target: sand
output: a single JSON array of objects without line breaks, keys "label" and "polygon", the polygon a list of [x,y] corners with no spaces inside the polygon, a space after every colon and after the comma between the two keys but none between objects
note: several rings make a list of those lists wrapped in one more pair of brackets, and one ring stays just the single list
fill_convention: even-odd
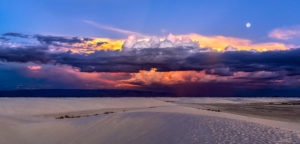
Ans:
[{"label": "sand", "polygon": [[[36,143],[51,144],[55,143],[86,144],[97,144],[101,143],[110,144],[158,144],[156,143],[169,144],[220,143],[300,143],[300,124],[297,122],[290,122],[276,119],[260,117],[256,117],[252,115],[241,115],[223,111],[217,112],[193,107],[191,104],[239,104],[275,102],[290,101],[296,101],[300,99],[268,99],[264,98],[260,99],[214,98],[144,98],[0,98],[0,144],[31,144]],[[61,120],[56,117],[68,115]]]}]

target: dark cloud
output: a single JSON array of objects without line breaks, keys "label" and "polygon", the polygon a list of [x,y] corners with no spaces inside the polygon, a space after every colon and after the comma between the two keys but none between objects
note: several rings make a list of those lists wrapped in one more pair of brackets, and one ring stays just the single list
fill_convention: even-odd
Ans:
[{"label": "dark cloud", "polygon": [[30,47],[14,48],[10,48],[0,47],[0,59],[1,61],[10,62],[19,62],[24,63],[28,62],[41,63],[50,63],[54,61],[55,61],[51,55],[47,50],[49,49],[46,47],[42,47],[38,46],[40,47]]},{"label": "dark cloud", "polygon": [[297,75],[300,71],[300,49],[295,49],[283,51],[254,52],[246,51],[234,51],[221,53],[219,52],[205,52],[197,51],[193,48],[157,48],[135,49],[128,51],[97,51],[91,54],[79,54],[68,52],[52,52],[48,51],[47,46],[37,46],[33,47],[8,48],[2,47],[0,49],[0,58],[2,61],[23,62],[49,63],[52,64],[64,64],[79,68],[81,71],[88,72],[137,72],[140,70],[149,70],[152,68],[156,68],[160,71],[174,71],[197,70],[206,70],[206,74],[212,74],[224,76],[229,76],[233,74],[233,72],[240,71],[248,72],[263,71],[287,71],[289,75]]},{"label": "dark cloud", "polygon": [[[74,49],[80,48],[80,45],[74,48],[72,44],[85,42],[92,39],[88,38],[53,36],[33,35],[33,36],[16,33],[5,33],[0,39],[3,39],[0,44],[0,61],[5,62],[43,64],[49,64],[51,68],[44,68],[40,70],[47,77],[52,77],[51,81],[58,79],[63,80],[52,83],[50,81],[51,87],[59,82],[63,88],[63,85],[69,85],[65,88],[74,87],[72,83],[80,88],[89,88],[91,84],[99,86],[106,82],[90,81],[84,81],[80,78],[73,78],[77,75],[64,72],[63,69],[54,69],[65,66],[75,68],[82,72],[116,72],[120,75],[115,75],[108,73],[103,73],[96,78],[112,81],[122,81],[126,84],[136,85],[145,90],[157,90],[174,91],[177,96],[244,96],[246,91],[254,90],[258,91],[252,95],[265,91],[256,89],[262,87],[268,89],[269,92],[274,89],[281,93],[280,88],[284,86],[298,88],[300,85],[300,49],[294,49],[282,51],[268,51],[264,52],[250,51],[236,51],[235,48],[228,46],[225,52],[218,52],[214,51],[209,48],[202,48],[190,46],[190,41],[183,41],[179,44],[175,42],[172,44],[165,46],[166,41],[161,44],[165,47],[145,48],[149,43],[143,42],[136,46],[127,47],[121,51],[105,50],[96,51],[90,54],[84,53],[73,53],[63,48]],[[201,71],[210,77],[216,77],[216,79],[210,79],[206,81],[194,81],[188,79],[198,77],[193,74],[181,77],[187,80],[182,82],[170,84],[171,83],[147,83],[137,80],[129,81],[134,77],[128,73],[138,72],[141,70],[151,70],[153,67],[162,72],[175,71]],[[6,39],[13,39],[13,37],[35,39],[38,44],[27,44],[8,41]],[[109,42],[98,42],[98,46]],[[150,45],[157,45],[153,41]],[[171,46],[176,45],[176,47],[166,47]],[[20,70],[23,74],[25,70]],[[10,71],[6,71],[7,76]],[[32,85],[36,85],[34,80]],[[94,49],[87,47],[86,49]],[[58,67],[52,65],[60,65]],[[245,72],[237,76],[241,72]],[[202,75],[197,76],[202,78]],[[121,74],[118,72],[125,72]]]},{"label": "dark cloud", "polygon": [[[300,49],[294,49],[282,51],[268,51],[264,52],[246,51],[237,51],[233,48],[228,48],[227,52],[216,52],[209,49],[204,49],[193,47],[185,47],[181,46],[177,47],[159,48],[131,48],[120,51],[104,50],[89,54],[83,53],[73,53],[69,51],[55,51],[66,46],[71,46],[68,48],[73,48],[71,44],[84,42],[90,38],[69,37],[49,36],[36,35],[29,37],[41,42],[37,45],[24,45],[20,44],[11,46],[9,43],[5,45],[0,45],[0,61],[20,63],[29,63],[59,65],[67,65],[78,69],[82,72],[123,72],[126,74],[120,75],[103,74],[98,78],[113,81],[117,81],[128,80],[123,83],[138,86],[140,89],[149,90],[173,91],[177,96],[248,96],[244,94],[251,90],[257,91],[250,96],[252,96],[265,91],[256,89],[264,87],[269,92],[263,95],[277,95],[271,91],[276,89],[279,94],[284,94],[280,90],[283,86],[297,88],[300,84]],[[127,81],[132,77],[129,73],[152,69],[157,67],[157,71],[199,71],[204,70],[205,74],[212,76],[227,77],[228,79],[224,81],[217,81],[218,78],[205,81],[194,81],[188,80],[183,82],[171,84],[167,83],[146,83],[142,81]],[[66,88],[72,87],[81,88],[88,88],[92,85],[100,86],[105,82],[84,81],[79,78],[74,78],[75,76],[58,69],[53,72],[54,68],[39,70],[47,76],[55,80],[60,79],[63,81],[54,81],[53,83],[46,81],[47,84],[60,85],[60,88],[67,84]],[[246,72],[247,74],[239,76],[235,76],[236,72]],[[14,35],[20,38],[20,35],[11,33],[6,35]],[[100,42],[96,45],[101,45],[108,42]],[[187,75],[184,79],[190,79]],[[34,80],[32,85],[36,85]]]},{"label": "dark cloud", "polygon": [[11,39],[8,38],[0,36],[0,40],[2,40],[7,41]]},{"label": "dark cloud", "polygon": [[246,71],[250,72],[255,71],[263,70],[268,71],[276,71],[285,70],[291,72],[299,71],[300,67],[300,49],[291,49],[293,50],[279,51],[255,52],[248,52],[244,51],[230,52],[224,53],[222,57],[222,61],[228,65],[230,67],[234,68],[235,70]]},{"label": "dark cloud", "polygon": [[36,38],[40,43],[45,44],[49,44],[47,45],[51,44],[64,43],[70,44],[79,43],[85,42],[83,41],[92,40],[88,38],[71,37],[54,36],[49,36],[39,35],[35,35],[34,38]]},{"label": "dark cloud", "polygon": [[[92,54],[64,52],[55,52],[48,49],[49,45],[55,46],[59,50],[61,43],[71,44],[76,43],[81,43],[91,39],[87,38],[71,37],[50,36],[36,35],[32,37],[35,38],[41,43],[37,46],[24,46],[12,47],[0,45],[0,60],[11,62],[29,62],[51,64],[56,64],[67,65],[78,68],[84,72],[137,72],[140,70],[149,70],[152,68],[156,68],[160,71],[168,71],[205,70],[206,74],[225,76],[230,76],[239,71],[248,72],[266,71],[275,72],[280,72],[285,71],[284,75],[294,76],[300,74],[300,49],[294,49],[282,51],[269,51],[265,52],[243,51],[235,51],[232,47],[230,51],[222,52],[216,52],[208,49],[204,49],[193,47],[182,47],[184,46],[168,48],[132,48],[121,51],[96,51]],[[15,33],[6,33],[5,36],[29,37],[26,35]],[[99,42],[98,45],[101,45],[108,42]]]},{"label": "dark cloud", "polygon": [[1,36],[10,37],[14,37],[25,38],[29,38],[30,36],[25,34],[17,33],[16,33],[8,32],[10,33],[6,33]]},{"label": "dark cloud", "polygon": [[200,67],[194,68],[188,65],[193,65],[191,64],[185,65],[184,59],[190,55],[189,48],[172,48],[168,49],[154,48],[149,48],[147,49],[142,49],[136,50],[136,49],[129,51],[97,51],[92,54],[74,54],[70,53],[62,54],[56,57],[56,62],[61,64],[65,64],[80,68],[82,71],[89,72],[137,72],[140,70],[149,70],[152,68],[157,68],[161,71],[186,70],[199,70],[204,68]]},{"label": "dark cloud", "polygon": [[214,68],[210,68],[205,70],[205,73],[208,74],[212,74],[222,76],[232,76],[233,74],[233,73],[230,69],[229,67],[224,67],[220,66],[222,67],[215,66]]},{"label": "dark cloud", "polygon": [[[16,33],[10,32],[8,33],[2,34],[2,38],[1,36],[0,39],[6,40],[10,40],[10,39],[6,37],[15,37],[29,39],[34,39],[41,43],[43,45],[51,45],[60,46],[60,44],[67,44],[71,45],[75,43],[82,43],[89,40],[93,40],[90,38],[72,37],[61,36],[43,35],[29,35],[20,33]],[[101,45],[105,43],[105,42],[104,43],[100,43],[97,45]],[[13,38],[12,39],[13,41]]]}]

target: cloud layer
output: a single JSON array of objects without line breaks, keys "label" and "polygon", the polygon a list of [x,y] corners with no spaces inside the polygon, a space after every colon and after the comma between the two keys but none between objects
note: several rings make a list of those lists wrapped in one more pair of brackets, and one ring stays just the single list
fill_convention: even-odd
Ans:
[{"label": "cloud layer", "polygon": [[[24,63],[29,62],[44,64],[67,65],[77,68],[84,72],[137,72],[140,70],[148,70],[155,68],[159,71],[175,71],[198,70],[206,70],[207,73],[225,75],[229,75],[233,72],[240,71],[250,72],[257,71],[286,71],[291,74],[298,73],[300,64],[300,49],[293,49],[281,51],[267,51],[263,52],[251,51],[238,51],[237,48],[229,46],[224,48],[224,51],[220,52],[216,51],[211,48],[200,48],[197,42],[188,37],[183,37],[179,38],[170,34],[165,39],[161,39],[154,37],[147,39],[138,40],[133,36],[128,38],[122,45],[123,50],[94,50],[100,46],[107,45],[112,42],[102,41],[97,41],[89,45],[88,42],[92,41],[95,39],[87,38],[69,37],[49,36],[35,35],[31,37],[35,39],[41,44],[29,45],[14,45],[13,47],[9,45],[0,45],[0,60],[10,62],[20,62]],[[94,49],[92,53],[75,53],[76,49]],[[22,34],[8,33],[3,36],[12,36],[26,38],[30,37]]]},{"label": "cloud layer", "polygon": [[205,49],[190,47],[155,48],[134,49],[121,51],[97,51],[91,54],[81,53],[73,53],[69,51],[55,52],[51,52],[48,46],[28,46],[24,47],[17,47],[13,48],[5,47],[1,47],[0,52],[0,58],[2,61],[13,62],[23,62],[21,63],[31,62],[45,64],[57,64],[73,66],[85,72],[137,72],[140,70],[149,70],[152,68],[156,68],[160,71],[173,71],[196,70],[210,69],[215,68],[224,67],[228,68],[232,71],[258,71],[263,70],[272,71],[285,70],[291,73],[295,73],[298,72],[300,64],[300,50],[296,49],[281,51],[254,52],[250,51],[233,51],[223,52],[209,51]]},{"label": "cloud layer", "polygon": [[[3,37],[12,39],[15,37],[27,40],[29,39],[30,43],[20,43],[9,40],[3,40],[0,44],[0,61],[5,63],[34,64],[26,67],[35,74],[30,77],[39,76],[44,78],[58,75],[58,70],[65,75],[72,74],[81,83],[79,87],[86,87],[87,82],[92,89],[104,86],[123,88],[131,88],[136,87],[153,89],[186,86],[181,84],[195,84],[200,87],[207,88],[213,85],[217,86],[222,89],[226,86],[245,87],[294,86],[300,86],[300,49],[291,49],[279,50],[274,47],[271,51],[241,50],[237,47],[231,46],[224,47],[222,52],[210,47],[201,47],[201,43],[197,41],[193,37],[169,35],[164,38],[153,37],[141,39],[132,36],[125,40],[114,40],[99,38],[89,38],[33,35],[33,36],[14,33],[6,33]],[[237,42],[232,38],[232,44],[243,45],[247,45],[250,41],[243,41]],[[65,76],[68,81],[74,82],[69,76]],[[50,65],[54,67],[45,69],[44,65]],[[46,71],[54,73],[52,75],[47,73]],[[223,39],[222,36],[217,39]]]}]

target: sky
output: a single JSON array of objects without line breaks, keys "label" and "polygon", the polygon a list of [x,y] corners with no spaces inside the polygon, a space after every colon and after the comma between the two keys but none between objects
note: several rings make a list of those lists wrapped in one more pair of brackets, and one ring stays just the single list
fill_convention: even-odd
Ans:
[{"label": "sky", "polygon": [[171,91],[176,93],[180,96],[246,96],[250,93],[263,96],[278,95],[297,96],[300,87],[300,17],[299,1],[287,0],[243,0],[205,0],[199,1],[191,0],[73,0],[0,0],[0,90],[35,89],[126,89],[164,91]]}]

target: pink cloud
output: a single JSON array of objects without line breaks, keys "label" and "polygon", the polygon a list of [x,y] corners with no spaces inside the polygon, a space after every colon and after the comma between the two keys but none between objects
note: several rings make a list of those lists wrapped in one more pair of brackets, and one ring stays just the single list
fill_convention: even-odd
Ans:
[{"label": "pink cloud", "polygon": [[39,66],[33,65],[35,66],[27,66],[27,69],[34,71],[35,71],[39,70],[43,67]]},{"label": "pink cloud", "polygon": [[295,27],[285,28],[278,28],[271,31],[268,36],[271,38],[282,40],[288,40],[296,38],[300,38],[300,26],[293,26]]}]

